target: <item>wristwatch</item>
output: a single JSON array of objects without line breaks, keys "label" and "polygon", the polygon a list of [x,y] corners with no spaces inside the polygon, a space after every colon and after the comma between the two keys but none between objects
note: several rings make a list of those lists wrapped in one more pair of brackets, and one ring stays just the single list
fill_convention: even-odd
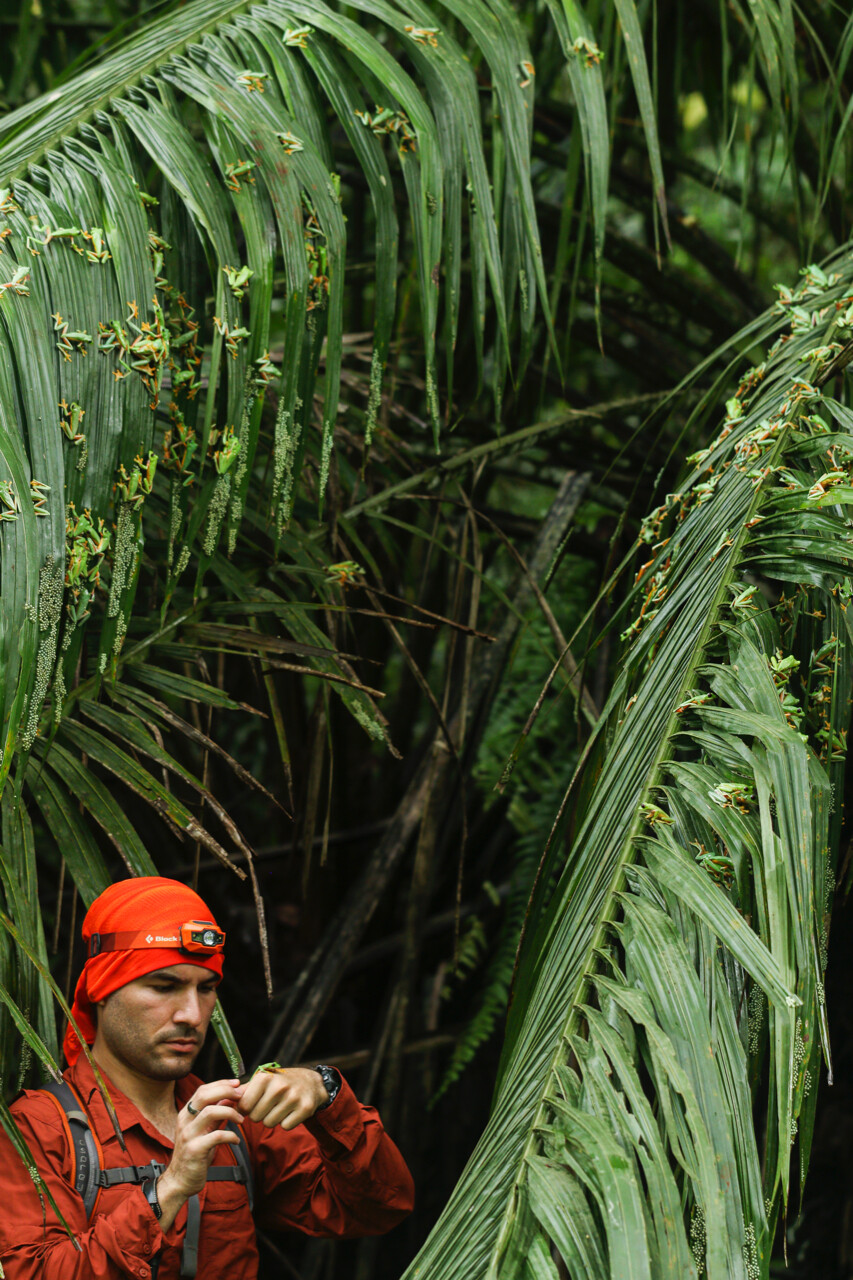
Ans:
[{"label": "wristwatch", "polygon": [[333,1067],[325,1065],[318,1065],[313,1068],[321,1077],[324,1085],[329,1095],[328,1101],[320,1105],[317,1109],[318,1111],[326,1108],[334,1102],[341,1088],[342,1080],[340,1073]]}]

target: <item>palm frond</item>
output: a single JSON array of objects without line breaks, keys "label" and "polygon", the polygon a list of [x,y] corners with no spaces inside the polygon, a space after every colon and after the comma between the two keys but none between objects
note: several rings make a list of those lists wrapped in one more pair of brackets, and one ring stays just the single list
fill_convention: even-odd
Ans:
[{"label": "palm frond", "polygon": [[552,851],[532,907],[490,1122],[438,1226],[406,1275],[554,1276],[549,1252],[555,1247],[572,1275],[766,1276],[776,1221],[789,1201],[791,1152],[798,1140],[800,1182],[805,1177],[821,1061],[830,1059],[823,991],[828,903],[841,821],[833,802],[845,758],[850,696],[850,466],[849,411],[818,387],[844,337],[851,278],[848,254],[822,271],[812,267],[763,324],[779,334],[764,363],[748,373],[726,405],[725,423],[680,489],[646,519],[625,658],[593,742],[589,771],[596,784],[578,788],[571,851],[563,868]]}]

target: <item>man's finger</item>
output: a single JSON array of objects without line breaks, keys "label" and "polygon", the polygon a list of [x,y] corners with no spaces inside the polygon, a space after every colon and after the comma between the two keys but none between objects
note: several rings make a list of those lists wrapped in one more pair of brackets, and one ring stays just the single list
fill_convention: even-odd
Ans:
[{"label": "man's finger", "polygon": [[238,1144],[241,1140],[239,1136],[232,1131],[219,1129],[199,1135],[196,1140],[200,1149],[207,1150],[219,1145],[230,1144]]},{"label": "man's finger", "polygon": [[235,1095],[241,1097],[245,1087],[236,1079],[225,1079],[201,1084],[196,1090],[196,1096],[202,1097],[207,1101],[213,1101],[219,1098]]},{"label": "man's finger", "polygon": [[235,1105],[240,1102],[243,1092],[243,1088],[238,1082],[230,1081],[217,1081],[201,1085],[196,1089],[186,1105],[197,1112],[207,1105],[229,1102]]},{"label": "man's finger", "polygon": [[280,1127],[285,1131],[290,1131],[302,1123],[312,1115],[314,1111],[309,1107],[297,1109],[280,1122]]},{"label": "man's finger", "polygon": [[[306,1118],[310,1111],[298,1097],[291,1097],[281,1101],[271,1108],[267,1114],[262,1117],[264,1124],[271,1127],[281,1124],[285,1120],[294,1115]],[[297,1123],[302,1121],[297,1119]]]},{"label": "man's finger", "polygon": [[211,1126],[215,1127],[220,1124],[233,1121],[239,1124],[244,1123],[244,1117],[231,1106],[212,1104],[198,1108],[195,1112],[191,1111],[188,1106],[184,1109],[188,1112],[189,1123],[199,1126]]},{"label": "man's finger", "polygon": [[272,1126],[278,1123],[282,1118],[299,1105],[299,1098],[289,1089],[284,1095],[261,1099],[249,1115],[249,1119]]},{"label": "man's finger", "polygon": [[282,1102],[286,1102],[289,1096],[289,1090],[282,1091],[277,1090],[272,1096],[262,1095],[255,1104],[247,1113],[248,1118],[255,1121],[264,1121],[272,1108],[279,1106]]},{"label": "man's finger", "polygon": [[251,1079],[242,1089],[242,1094],[238,1104],[239,1110],[245,1114],[249,1114],[274,1081],[278,1084],[281,1080],[281,1074],[259,1071]]},{"label": "man's finger", "polygon": [[288,1083],[286,1071],[256,1071],[248,1084],[243,1085],[243,1090],[239,1109],[249,1116],[261,1099],[271,1088],[276,1097]]}]

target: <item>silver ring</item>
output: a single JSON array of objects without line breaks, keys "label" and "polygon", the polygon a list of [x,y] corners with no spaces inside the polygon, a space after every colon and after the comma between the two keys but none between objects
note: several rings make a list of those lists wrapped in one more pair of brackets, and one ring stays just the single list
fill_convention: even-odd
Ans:
[{"label": "silver ring", "polygon": [[191,1116],[196,1116],[199,1114],[199,1110],[193,1107],[192,1102],[188,1100],[186,1107],[188,1111]]}]

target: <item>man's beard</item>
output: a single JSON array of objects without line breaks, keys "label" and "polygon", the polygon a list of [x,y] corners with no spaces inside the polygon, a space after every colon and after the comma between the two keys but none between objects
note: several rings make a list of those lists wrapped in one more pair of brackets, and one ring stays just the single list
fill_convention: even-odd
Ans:
[{"label": "man's beard", "polygon": [[137,1070],[143,1070],[145,1074],[154,1079],[165,1081],[182,1079],[191,1073],[202,1047],[200,1044],[193,1056],[182,1055],[182,1059],[170,1065],[151,1055],[144,1067],[139,1063],[133,1063]]},{"label": "man's beard", "polygon": [[[179,1080],[191,1073],[203,1046],[203,1040],[199,1041],[192,1053],[175,1054],[175,1059],[171,1064],[164,1061],[156,1049],[161,1046],[168,1046],[169,1041],[161,1040],[154,1046],[155,1052],[144,1054],[146,1061],[144,1066],[141,1060],[142,1056],[141,1047],[136,1045],[132,1039],[125,1043],[125,1055],[137,1059],[134,1064],[138,1070],[142,1070],[153,1078],[161,1080]],[[188,1040],[195,1039],[191,1034],[183,1037]],[[179,1035],[173,1035],[171,1039],[180,1039]]]}]

